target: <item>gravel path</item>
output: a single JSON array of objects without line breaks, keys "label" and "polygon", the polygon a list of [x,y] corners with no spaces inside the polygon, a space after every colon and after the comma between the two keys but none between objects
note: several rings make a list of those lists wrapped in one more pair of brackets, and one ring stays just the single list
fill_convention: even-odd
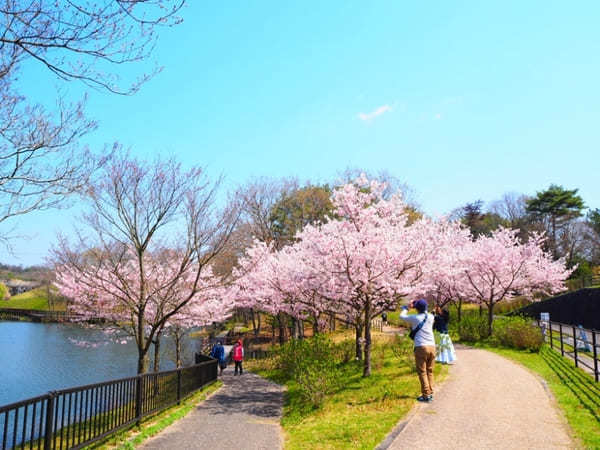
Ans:
[{"label": "gravel path", "polygon": [[569,435],[566,423],[554,404],[554,400],[541,380],[520,365],[485,350],[457,347],[458,362],[450,369],[448,379],[435,393],[435,402],[428,404],[417,404],[407,420],[397,426],[395,439],[389,438],[379,447],[397,450],[410,448],[421,449],[537,449],[559,448],[566,449],[577,447]]},{"label": "gravel path", "polygon": [[140,448],[147,449],[238,449],[250,450],[261,449],[269,450],[283,448],[279,422],[282,413],[283,397],[283,388],[251,373],[246,373],[234,378],[232,366],[225,371],[223,387],[186,416],[143,444]]}]

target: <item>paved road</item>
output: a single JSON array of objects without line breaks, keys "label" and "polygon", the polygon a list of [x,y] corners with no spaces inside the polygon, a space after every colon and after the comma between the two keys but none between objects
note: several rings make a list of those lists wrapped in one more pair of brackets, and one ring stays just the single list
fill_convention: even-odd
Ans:
[{"label": "paved road", "polygon": [[400,432],[390,444],[379,447],[396,450],[403,449],[524,449],[575,448],[564,419],[556,407],[553,398],[539,379],[525,368],[493,353],[478,349],[457,348],[458,362],[451,368],[448,379],[434,395],[436,400],[430,404],[417,404],[407,421],[399,425]]},{"label": "paved road", "polygon": [[203,449],[220,450],[245,449],[251,450],[266,449],[271,450],[283,448],[279,422],[282,414],[283,396],[282,387],[250,373],[236,377],[232,376],[233,367],[228,367],[223,378],[224,386],[184,418],[178,421],[153,438],[149,439],[139,448],[148,449]]}]

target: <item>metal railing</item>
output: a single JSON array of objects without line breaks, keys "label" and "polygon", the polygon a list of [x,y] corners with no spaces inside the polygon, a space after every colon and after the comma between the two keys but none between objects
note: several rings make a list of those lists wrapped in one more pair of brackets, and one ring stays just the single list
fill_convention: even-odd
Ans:
[{"label": "metal railing", "polygon": [[42,321],[61,322],[79,319],[81,318],[81,316],[63,311],[54,311],[36,310],[22,309],[0,308],[0,320],[23,320]]},{"label": "metal railing", "polygon": [[189,367],[168,371],[145,374],[127,378],[50,392],[44,395],[0,407],[0,444],[2,450],[15,448],[44,449],[77,449],[108,436],[135,423],[139,423],[142,418],[174,405],[193,392],[217,380],[217,361],[206,356],[204,361]]},{"label": "metal railing", "polygon": [[536,320],[537,326],[541,328],[546,342],[554,349],[560,352],[563,357],[568,357],[574,361],[575,367],[579,367],[593,375],[596,382],[598,382],[600,377],[598,356],[600,347],[600,332],[597,330],[587,329],[580,327],[557,322]]}]

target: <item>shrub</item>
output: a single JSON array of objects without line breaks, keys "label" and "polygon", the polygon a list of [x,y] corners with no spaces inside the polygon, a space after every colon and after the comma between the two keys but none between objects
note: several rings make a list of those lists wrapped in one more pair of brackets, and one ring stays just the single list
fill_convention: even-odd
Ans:
[{"label": "shrub", "polygon": [[279,369],[283,371],[287,377],[295,380],[298,385],[301,397],[315,407],[319,407],[327,394],[331,392],[338,385],[339,373],[335,359],[335,347],[331,341],[323,335],[318,335],[312,338],[301,340],[291,340],[280,348],[278,355],[278,361]]},{"label": "shrub", "polygon": [[392,350],[395,356],[400,359],[401,363],[402,364],[408,367],[411,371],[416,372],[416,368],[413,356],[414,350],[414,344],[412,340],[407,336],[395,335],[393,341],[391,345]]},{"label": "shrub", "polygon": [[0,300],[9,300],[11,296],[10,293],[10,292],[6,285],[0,282]]},{"label": "shrub", "polygon": [[347,339],[336,344],[334,348],[336,361],[343,364],[347,363],[356,358],[356,345],[355,340],[351,339]]},{"label": "shrub", "polygon": [[487,314],[478,315],[480,314],[475,311],[471,311],[467,314],[463,313],[461,321],[455,325],[460,341],[475,342],[486,339],[489,335]]},{"label": "shrub", "polygon": [[506,318],[496,319],[493,324],[494,333],[491,341],[507,347],[535,352],[539,352],[544,340],[540,329],[532,324],[531,321],[522,317],[512,317]]},{"label": "shrub", "polygon": [[494,307],[494,314],[505,314],[519,309],[528,306],[533,301],[525,297],[516,297],[516,298],[508,300],[501,302]]}]

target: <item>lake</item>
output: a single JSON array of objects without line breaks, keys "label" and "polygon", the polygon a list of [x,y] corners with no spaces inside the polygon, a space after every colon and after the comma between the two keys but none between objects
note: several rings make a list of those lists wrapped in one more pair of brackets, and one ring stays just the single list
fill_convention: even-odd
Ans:
[{"label": "lake", "polygon": [[[46,393],[51,390],[56,390],[136,375],[137,364],[137,350],[134,343],[120,344],[107,342],[101,331],[82,327],[74,324],[39,323],[8,321],[0,321],[0,406]],[[161,370],[173,369],[175,365],[171,359],[174,352],[173,346],[168,339],[163,339],[161,346]],[[184,348],[184,364],[191,364],[196,343],[192,340]],[[103,341],[96,347],[82,347],[74,344],[71,340],[94,342]]]}]

